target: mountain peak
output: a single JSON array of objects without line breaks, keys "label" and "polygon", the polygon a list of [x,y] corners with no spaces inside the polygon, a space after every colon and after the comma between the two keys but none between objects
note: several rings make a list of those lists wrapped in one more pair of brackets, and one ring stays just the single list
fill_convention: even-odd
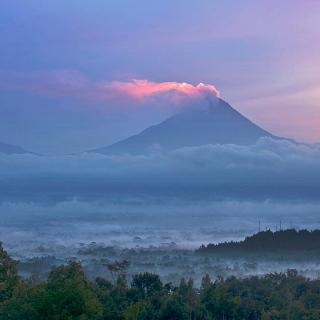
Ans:
[{"label": "mountain peak", "polygon": [[183,147],[204,145],[211,144],[230,144],[247,145],[255,143],[261,137],[276,137],[253,123],[233,108],[226,102],[220,98],[212,97],[207,98],[208,103],[187,110],[177,114],[158,124],[150,127],[138,134],[106,147],[91,151],[106,154],[142,154],[146,153],[152,149],[152,147],[158,146],[166,150],[171,150]]}]

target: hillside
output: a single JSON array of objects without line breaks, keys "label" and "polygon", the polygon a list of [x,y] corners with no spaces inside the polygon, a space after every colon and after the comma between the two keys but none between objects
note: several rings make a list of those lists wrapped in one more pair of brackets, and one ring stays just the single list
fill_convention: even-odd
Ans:
[{"label": "hillside", "polygon": [[197,146],[211,144],[230,144],[247,145],[254,144],[259,138],[267,136],[277,138],[270,133],[256,125],[233,108],[222,99],[214,98],[210,98],[207,105],[188,110],[175,115],[157,125],[152,126],[146,129],[139,134],[133,136],[109,146],[93,150],[91,152],[110,154],[128,153],[133,154],[142,154],[159,147],[166,150],[171,150],[183,147]]}]

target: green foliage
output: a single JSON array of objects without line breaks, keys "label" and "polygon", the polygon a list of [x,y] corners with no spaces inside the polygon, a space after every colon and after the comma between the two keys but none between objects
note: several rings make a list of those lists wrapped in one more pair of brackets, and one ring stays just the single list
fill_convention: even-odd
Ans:
[{"label": "green foliage", "polygon": [[183,304],[180,298],[175,296],[176,297],[171,297],[166,300],[163,307],[162,307],[160,311],[160,315],[159,319],[162,320],[188,320],[188,313]]},{"label": "green foliage", "polygon": [[76,262],[71,262],[67,265],[54,268],[49,275],[47,282],[32,286],[27,283],[21,284],[19,289],[1,309],[0,314],[0,319],[6,319],[61,320],[70,320],[77,319],[81,320],[92,319],[102,319],[102,306],[93,292],[91,285],[86,278],[82,270],[80,263]]},{"label": "green foliage", "polygon": [[19,279],[18,277],[17,270],[16,265],[17,267],[17,262],[12,259],[3,248],[1,241],[0,243],[0,304],[11,298],[15,288],[17,287]]},{"label": "green foliage", "polygon": [[153,295],[158,292],[162,289],[162,284],[159,276],[151,273],[145,272],[147,273],[142,274],[138,274],[133,276],[132,285],[131,283],[132,288],[136,288],[138,290],[142,297],[146,296],[150,296]]},{"label": "green foliage", "polygon": [[0,246],[0,255],[1,259],[0,270],[1,297],[0,306],[0,320],[132,320],[215,320],[219,319],[232,320],[280,320],[284,319],[297,320],[313,320],[320,319],[320,280],[310,280],[300,276],[296,270],[289,270],[285,273],[276,273],[268,274],[262,277],[250,277],[241,279],[234,277],[212,281],[208,275],[204,277],[200,288],[195,288],[191,279],[187,280],[182,279],[178,287],[162,283],[158,275],[147,273],[134,275],[129,286],[124,275],[121,271],[113,283],[102,278],[97,278],[94,282],[90,282],[86,277],[79,262],[70,262],[66,265],[54,268],[49,275],[47,281],[41,282],[35,278],[21,279],[17,273],[16,264]]},{"label": "green foliage", "polygon": [[67,265],[54,268],[49,275],[44,296],[43,297],[40,306],[42,315],[45,315],[45,319],[67,319],[99,319],[102,314],[102,306],[94,295],[90,284],[87,280],[79,262],[71,262]]}]

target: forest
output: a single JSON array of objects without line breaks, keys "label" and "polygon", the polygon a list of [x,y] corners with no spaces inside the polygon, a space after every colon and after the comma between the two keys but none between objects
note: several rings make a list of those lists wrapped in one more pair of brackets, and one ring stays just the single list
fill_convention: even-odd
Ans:
[{"label": "forest", "polygon": [[294,268],[282,273],[271,273],[261,276],[217,278],[213,280],[206,274],[202,279],[200,287],[195,287],[191,279],[182,279],[177,286],[170,283],[163,283],[157,274],[146,272],[128,276],[127,272],[129,261],[115,261],[105,265],[113,277],[111,281],[104,278],[98,277],[92,280],[86,277],[80,262],[74,260],[62,265],[53,267],[46,280],[40,280],[36,275],[26,278],[19,276],[17,268],[17,262],[0,246],[0,319],[39,320],[71,320],[75,319],[84,320],[88,319],[99,320],[142,320],[146,319],[172,320],[221,319],[225,320],[260,319],[265,320],[270,319],[315,320],[320,318],[320,280],[311,280],[302,276]]},{"label": "forest", "polygon": [[313,255],[319,255],[320,251],[320,230],[305,230],[287,229],[285,230],[281,230],[274,232],[270,230],[262,231],[246,238],[242,241],[236,242],[234,241],[215,244],[202,245],[197,251],[199,253],[223,253],[228,254],[241,253],[239,254],[248,253],[260,254],[264,255],[267,253],[276,253],[287,254],[294,253],[295,257],[299,254],[306,255],[308,254]]}]

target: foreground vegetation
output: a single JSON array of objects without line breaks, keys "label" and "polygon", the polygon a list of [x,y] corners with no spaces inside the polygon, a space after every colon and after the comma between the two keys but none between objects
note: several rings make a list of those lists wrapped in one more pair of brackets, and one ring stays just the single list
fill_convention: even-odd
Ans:
[{"label": "foreground vegetation", "polygon": [[79,262],[72,261],[65,265],[53,268],[46,281],[38,281],[36,277],[25,279],[19,277],[16,267],[17,263],[6,253],[0,244],[0,319],[38,320],[109,319],[115,320],[154,319],[263,319],[320,319],[320,280],[309,280],[301,276],[294,270],[290,270],[285,273],[269,274],[262,277],[251,277],[243,279],[232,277],[227,279],[219,278],[212,282],[208,276],[203,277],[201,288],[194,288],[192,280],[181,279],[180,285],[163,284],[157,275],[150,273],[145,273],[134,275],[129,284],[127,279],[126,272],[128,265],[127,261],[112,263],[106,266],[115,278],[113,282],[100,278],[90,282],[86,277]]}]

